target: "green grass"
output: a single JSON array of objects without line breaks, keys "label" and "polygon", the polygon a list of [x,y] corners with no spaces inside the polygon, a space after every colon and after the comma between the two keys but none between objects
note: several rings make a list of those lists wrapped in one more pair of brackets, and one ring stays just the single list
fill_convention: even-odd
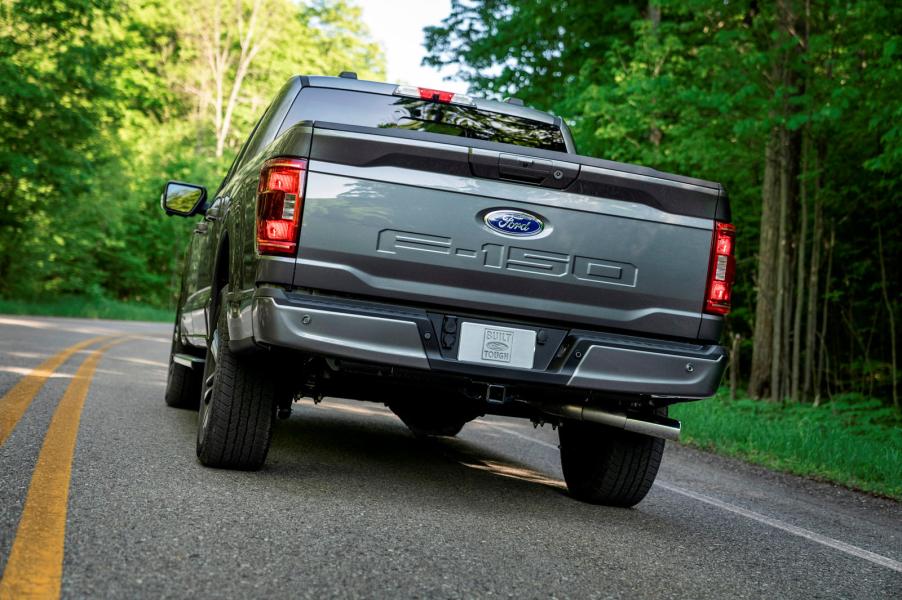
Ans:
[{"label": "green grass", "polygon": [[839,484],[855,489],[902,500],[902,418],[892,409],[875,399],[868,399],[856,394],[846,394],[816,408],[809,404],[778,404],[744,398],[731,402],[723,389],[714,399],[677,405],[671,408],[671,416],[683,422],[683,441],[689,445],[741,459],[770,468]]},{"label": "green grass", "polygon": [[170,322],[174,321],[174,313],[169,310],[147,305],[100,298],[100,299],[76,296],[74,297],[62,297],[39,301],[14,300],[0,299],[0,314],[31,315],[112,319]]}]

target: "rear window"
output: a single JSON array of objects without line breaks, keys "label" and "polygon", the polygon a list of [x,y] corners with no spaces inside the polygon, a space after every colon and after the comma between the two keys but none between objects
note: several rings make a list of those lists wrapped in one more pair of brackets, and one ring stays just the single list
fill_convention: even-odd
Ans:
[{"label": "rear window", "polygon": [[414,98],[323,88],[304,88],[293,105],[285,121],[286,126],[305,120],[322,121],[378,128],[394,128],[435,133],[556,151],[567,152],[563,137],[559,127],[537,121],[499,113],[478,110],[474,107],[438,103]]}]

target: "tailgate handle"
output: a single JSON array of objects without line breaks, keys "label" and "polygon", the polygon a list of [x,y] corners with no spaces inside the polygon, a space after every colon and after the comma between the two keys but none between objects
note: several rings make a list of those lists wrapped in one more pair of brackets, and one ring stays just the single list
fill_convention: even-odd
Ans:
[{"label": "tailgate handle", "polygon": [[552,161],[533,157],[509,154],[500,154],[498,161],[499,171],[499,175],[506,179],[510,179],[532,183],[541,183],[552,175]]},{"label": "tailgate handle", "polygon": [[565,189],[575,181],[580,171],[580,164],[558,160],[552,160],[530,156],[505,153],[475,148],[471,148],[469,152],[470,171],[474,176],[493,179],[501,179],[526,183],[557,189]]}]

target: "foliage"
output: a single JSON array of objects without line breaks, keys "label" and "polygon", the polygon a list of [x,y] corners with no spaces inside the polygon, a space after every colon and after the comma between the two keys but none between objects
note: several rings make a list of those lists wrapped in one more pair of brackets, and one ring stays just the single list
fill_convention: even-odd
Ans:
[{"label": "foliage", "polygon": [[[743,342],[742,371],[747,374],[752,351],[779,338],[778,370],[765,369],[761,388],[770,388],[775,398],[792,394],[802,383],[791,367],[796,344],[803,373],[807,370],[814,381],[802,395],[810,399],[847,390],[892,398],[895,334],[889,311],[898,320],[902,283],[893,264],[902,253],[902,230],[891,226],[902,218],[902,102],[902,6],[872,0],[850,3],[840,0],[781,0],[777,2],[694,0],[576,2],[492,0],[453,0],[451,14],[439,25],[427,29],[427,64],[452,67],[480,93],[523,97],[532,105],[562,115],[572,127],[579,152],[719,181],[728,189],[737,229],[738,276],[728,334],[755,335],[756,305],[779,296],[786,315],[752,345]],[[759,247],[762,230],[778,231],[780,212],[763,212],[764,199],[787,208],[785,232],[773,254]],[[767,153],[783,140],[776,176],[786,175],[788,191],[765,187]],[[783,264],[783,287],[762,280],[763,267]],[[879,236],[887,272],[886,301],[882,301]],[[818,274],[818,284],[809,291],[811,271]]]},{"label": "foliage", "polygon": [[583,85],[582,68],[595,58],[605,56],[615,44],[632,40],[630,25],[639,18],[647,3],[638,1],[618,3],[541,0],[522,2],[503,0],[452,0],[452,13],[440,25],[426,29],[426,46],[430,53],[423,62],[437,66],[452,66],[458,69],[457,77],[468,81],[475,89],[497,96],[517,95],[530,105],[559,110],[576,87]]},{"label": "foliage", "polygon": [[183,219],[164,219],[159,208],[159,192],[166,179],[193,181],[215,189],[233,156],[284,81],[295,74],[334,74],[350,68],[365,77],[382,77],[384,60],[380,48],[370,40],[357,7],[344,0],[314,0],[306,5],[289,0],[125,0],[70,0],[63,2],[0,0],[0,209],[0,297],[40,299],[64,297],[82,308],[114,300],[168,307],[177,287],[179,265],[192,224]]},{"label": "foliage", "polygon": [[3,84],[0,100],[0,293],[10,291],[12,279],[25,277],[22,262],[15,260],[37,232],[48,246],[59,246],[63,240],[45,227],[49,213],[70,207],[74,197],[90,189],[92,165],[108,159],[108,153],[96,133],[99,124],[110,124],[114,116],[111,57],[115,40],[106,26],[112,15],[112,3],[101,0],[84,0],[48,9],[45,3],[34,0],[3,0],[0,4],[0,78]]},{"label": "foliage", "polygon": [[[898,400],[897,332],[902,283],[895,265],[902,252],[902,201],[902,5],[871,0],[686,1],[454,0],[448,18],[426,31],[427,64],[455,66],[476,91],[493,96],[513,95],[568,118],[581,152],[721,181],[729,192],[738,229],[738,279],[727,333],[742,335],[740,372],[765,363],[761,349],[778,348],[774,369],[751,369],[755,395],[812,399],[852,392]],[[297,73],[335,73],[349,68],[376,79],[383,75],[383,59],[349,0],[70,0],[63,2],[0,0],[0,297],[34,298],[71,295],[170,305],[190,222],[161,218],[157,204],[160,185],[169,178],[216,187],[230,160],[283,80]],[[771,328],[761,326],[777,298],[784,308]],[[770,247],[760,241],[778,231],[781,238]],[[779,287],[771,276],[778,265],[785,273]],[[787,209],[782,228],[773,206]],[[813,381],[800,391],[799,371]],[[765,184],[782,179],[787,189]]]},{"label": "foliage", "polygon": [[866,398],[858,394],[839,394],[822,407],[793,403],[783,407],[779,404],[755,401],[745,397],[729,402],[727,390],[723,390],[713,399],[677,405],[670,410],[671,416],[684,421],[683,441],[694,446],[732,456],[768,467],[823,480],[897,499],[902,499],[902,471],[898,468],[902,461],[902,420],[894,409],[885,406],[878,400]]},{"label": "foliage", "polygon": [[174,321],[174,311],[132,301],[125,302],[103,298],[95,298],[75,296],[60,296],[52,299],[20,300],[0,300],[0,314],[31,315],[126,320],[155,321],[170,323]]}]

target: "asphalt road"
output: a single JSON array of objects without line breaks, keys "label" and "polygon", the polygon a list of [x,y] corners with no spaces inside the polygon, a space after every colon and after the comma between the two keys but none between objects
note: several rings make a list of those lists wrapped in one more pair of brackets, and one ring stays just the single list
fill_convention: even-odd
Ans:
[{"label": "asphalt road", "polygon": [[[321,405],[299,402],[289,420],[278,423],[266,468],[251,474],[201,468],[194,457],[195,413],[166,408],[163,398],[170,329],[159,324],[0,316],[0,429],[0,519],[0,598],[55,595],[74,598],[205,597],[359,597],[902,598],[902,505],[788,476],[669,444],[658,480],[648,497],[632,510],[585,505],[566,496],[559,467],[556,432],[511,419],[491,418],[469,424],[455,440],[418,441],[382,405],[326,399]],[[45,362],[68,347],[96,336],[133,336],[98,353],[105,339],[75,350],[53,373]]]}]

